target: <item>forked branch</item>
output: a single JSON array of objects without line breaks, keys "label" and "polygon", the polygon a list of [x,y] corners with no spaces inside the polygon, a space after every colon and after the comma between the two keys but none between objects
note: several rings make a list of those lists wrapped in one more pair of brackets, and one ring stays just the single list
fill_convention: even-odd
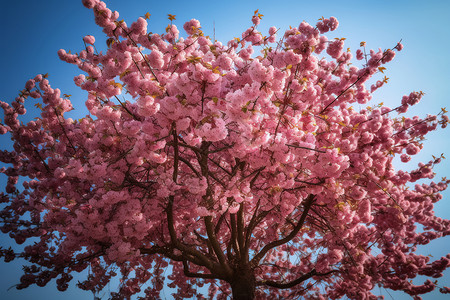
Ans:
[{"label": "forked branch", "polygon": [[272,242],[263,247],[263,249],[256,255],[255,255],[251,261],[251,266],[257,266],[262,258],[266,255],[268,251],[272,250],[274,248],[284,244],[292,240],[298,233],[301,229],[305,221],[311,207],[314,201],[315,197],[314,195],[310,194],[305,200],[303,213],[302,213],[300,218],[297,224],[291,232],[290,234],[283,238]]},{"label": "forked branch", "polygon": [[284,283],[282,283],[270,280],[257,282],[257,286],[265,285],[268,286],[281,289],[286,289],[291,288],[309,279],[314,276],[325,276],[329,275],[333,273],[340,272],[337,270],[332,270],[328,272],[324,273],[319,273],[314,269],[309,272],[303,275],[292,281]]}]

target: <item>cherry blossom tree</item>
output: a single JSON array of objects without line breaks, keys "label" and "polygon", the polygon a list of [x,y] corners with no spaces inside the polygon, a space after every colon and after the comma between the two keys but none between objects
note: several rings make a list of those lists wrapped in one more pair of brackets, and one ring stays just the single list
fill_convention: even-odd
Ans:
[{"label": "cherry blossom tree", "polygon": [[[17,287],[22,289],[34,284],[42,287],[55,278],[61,291],[67,288],[73,273],[89,269],[89,277],[77,285],[82,289],[99,293],[115,275],[122,278],[119,290],[110,296],[114,299],[128,298],[138,293],[149,299],[156,299],[165,285],[175,288],[175,299],[202,297],[197,287],[205,286],[209,293],[203,297],[224,299],[231,295],[235,299],[336,299],[346,296],[351,299],[377,299],[370,291],[377,285],[394,290],[401,290],[416,298],[437,288],[447,294],[450,290],[429,279],[418,286],[411,280],[419,275],[437,279],[450,264],[450,255],[434,260],[416,253],[416,247],[449,234],[450,221],[434,216],[433,204],[440,200],[450,180],[433,181],[433,168],[444,156],[437,157],[409,172],[394,169],[393,162],[397,156],[405,164],[423,148],[422,142],[426,134],[449,123],[444,110],[436,115],[408,117],[404,114],[423,97],[423,92],[413,92],[403,97],[399,106],[392,108],[379,104],[357,109],[370,101],[374,91],[387,83],[383,67],[403,48],[401,42],[386,50],[369,50],[363,41],[354,61],[352,52],[344,48],[344,39],[329,40],[323,34],[339,27],[335,17],[321,19],[314,27],[304,22],[280,35],[277,27],[271,27],[267,34],[257,31],[262,14],[255,10],[251,25],[241,36],[223,44],[203,34],[199,21],[194,19],[184,24],[185,37],[180,37],[173,14],[164,34],[149,33],[147,27],[148,13],[129,26],[99,0],[83,0],[84,5],[93,10],[96,22],[108,37],[106,50],[99,52],[93,36],[84,37],[85,49],[75,54],[61,50],[57,53],[61,59],[78,67],[84,74],[74,77],[75,84],[88,93],[86,104],[90,114],[76,121],[64,115],[73,109],[69,96],[51,87],[45,75],[37,75],[11,104],[1,102],[5,117],[0,127],[0,134],[10,134],[15,149],[0,151],[0,160],[8,166],[0,170],[9,178],[2,194],[1,229],[19,244],[29,241],[20,253],[11,249],[0,249],[0,254],[7,262],[19,257],[30,261]],[[25,101],[42,109],[41,116],[24,124],[19,118],[26,113]]]}]

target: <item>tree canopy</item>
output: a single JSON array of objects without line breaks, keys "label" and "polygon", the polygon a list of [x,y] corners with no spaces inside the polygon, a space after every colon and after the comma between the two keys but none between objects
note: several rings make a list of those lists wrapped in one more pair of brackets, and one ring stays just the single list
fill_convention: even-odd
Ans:
[{"label": "tree canopy", "polygon": [[[443,157],[436,157],[411,171],[396,170],[392,162],[397,156],[405,164],[422,149],[425,136],[439,127],[446,127],[449,121],[444,109],[436,115],[406,117],[405,113],[422,99],[423,92],[411,92],[393,109],[377,103],[359,110],[355,106],[369,104],[373,92],[389,81],[384,74],[385,67],[403,47],[400,42],[385,50],[367,49],[365,43],[354,53],[344,47],[344,38],[329,40],[324,34],[339,27],[336,17],[321,18],[315,26],[303,22],[281,34],[275,26],[268,33],[258,32],[258,26],[263,16],[258,10],[254,12],[251,26],[238,37],[224,44],[204,34],[198,20],[193,19],[183,25],[186,37],[180,37],[175,15],[168,15],[170,22],[164,34],[149,33],[147,27],[148,12],[129,26],[99,0],[83,0],[84,5],[93,10],[96,22],[108,37],[105,51],[97,47],[94,36],[84,36],[85,48],[78,53],[57,52],[61,59],[78,67],[84,73],[74,78],[75,84],[89,93],[85,104],[90,114],[76,121],[64,115],[73,109],[69,95],[51,87],[46,75],[39,75],[28,81],[18,97],[11,104],[1,102],[5,117],[0,127],[0,134],[10,134],[15,149],[0,151],[0,161],[9,165],[1,170],[9,179],[2,195],[1,229],[21,244],[30,239],[38,242],[26,245],[22,254],[11,249],[0,249],[0,255],[8,262],[19,256],[31,262],[17,287],[43,286],[55,278],[61,291],[67,289],[73,273],[89,268],[92,272],[78,287],[98,293],[118,273],[122,276],[121,288],[110,296],[119,300],[143,291],[148,299],[157,298],[164,285],[176,288],[175,298],[201,297],[199,287],[207,284],[209,298],[224,299],[231,294],[234,299],[274,298],[337,299],[346,296],[351,299],[377,299],[370,291],[378,285],[415,296],[434,290],[438,284],[430,279],[417,286],[410,280],[419,275],[437,279],[450,264],[450,255],[433,260],[416,252],[417,247],[449,234],[450,221],[435,216],[433,208],[450,181],[445,178],[435,183],[433,168]],[[40,117],[26,123],[19,121],[30,103],[42,110]],[[19,178],[24,178],[23,187],[18,187]],[[440,287],[447,294],[450,288]]]}]

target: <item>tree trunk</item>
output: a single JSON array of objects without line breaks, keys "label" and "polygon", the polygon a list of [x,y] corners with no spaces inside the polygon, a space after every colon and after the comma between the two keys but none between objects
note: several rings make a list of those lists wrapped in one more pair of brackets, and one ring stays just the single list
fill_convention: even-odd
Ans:
[{"label": "tree trunk", "polygon": [[255,278],[252,271],[248,270],[236,270],[233,277],[233,281],[231,282],[231,286],[232,290],[233,300],[253,300],[255,297],[256,283]]}]

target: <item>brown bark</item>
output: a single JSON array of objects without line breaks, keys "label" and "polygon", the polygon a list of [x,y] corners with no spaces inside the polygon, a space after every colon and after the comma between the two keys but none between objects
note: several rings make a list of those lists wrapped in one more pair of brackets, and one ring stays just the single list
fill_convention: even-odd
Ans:
[{"label": "brown bark", "polygon": [[231,284],[233,300],[253,300],[255,297],[256,285],[256,281],[252,270],[248,269],[239,269],[235,270]]}]

